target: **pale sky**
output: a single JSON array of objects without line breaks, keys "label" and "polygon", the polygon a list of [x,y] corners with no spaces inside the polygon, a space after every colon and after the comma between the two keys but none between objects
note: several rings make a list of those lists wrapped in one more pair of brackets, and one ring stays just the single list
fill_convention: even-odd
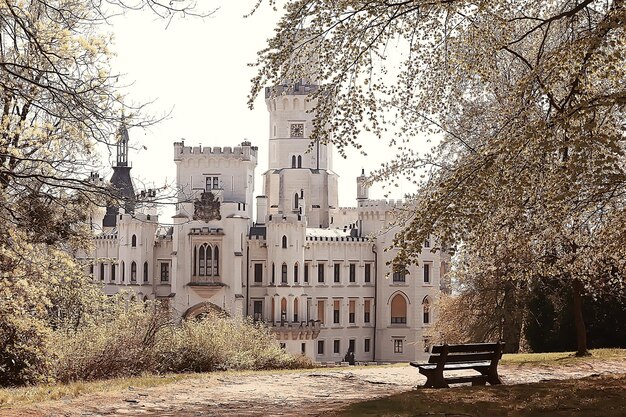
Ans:
[{"label": "pale sky", "polygon": [[[152,113],[165,114],[171,110],[170,118],[146,130],[135,128],[130,131],[131,144],[136,148],[129,153],[133,168],[131,172],[138,186],[143,182],[160,186],[175,180],[175,165],[173,161],[173,142],[184,138],[187,146],[236,146],[246,139],[259,148],[259,157],[256,173],[255,195],[262,194],[262,175],[267,168],[269,118],[263,97],[258,98],[253,111],[247,108],[247,96],[250,89],[250,80],[257,72],[247,64],[255,61],[257,51],[263,48],[267,39],[272,35],[279,14],[265,6],[251,17],[245,18],[255,0],[223,1],[218,11],[211,17],[202,19],[196,17],[174,20],[166,29],[166,23],[147,13],[131,13],[115,18],[111,30],[116,38],[112,49],[118,54],[114,60],[114,71],[125,74],[124,82],[133,83],[129,89],[130,97],[137,102],[155,101],[151,108]],[[356,206],[356,190],[355,179],[364,167],[367,174],[392,154],[384,143],[375,143],[364,146],[370,156],[364,157],[354,150],[345,161],[337,153],[334,158],[334,171],[339,174],[339,206]],[[168,223],[173,212],[171,208],[163,211],[160,222]],[[384,198],[380,187],[373,187],[369,198]],[[399,189],[391,198],[400,198],[403,190]]]}]

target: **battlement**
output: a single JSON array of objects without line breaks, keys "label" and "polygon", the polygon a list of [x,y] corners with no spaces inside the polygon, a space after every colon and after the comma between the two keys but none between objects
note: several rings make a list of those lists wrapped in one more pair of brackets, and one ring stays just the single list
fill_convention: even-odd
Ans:
[{"label": "battlement", "polygon": [[391,209],[398,208],[402,207],[405,203],[403,199],[393,200],[387,200],[382,199],[378,200],[362,200],[358,201],[358,209],[368,209],[371,211],[386,211]]},{"label": "battlement", "polygon": [[249,160],[256,159],[258,155],[258,147],[250,145],[250,142],[244,141],[241,146],[231,147],[202,147],[202,145],[192,147],[184,145],[184,142],[174,142],[174,161],[180,161],[186,158],[204,156],[213,156],[217,157],[238,159],[245,160]]}]

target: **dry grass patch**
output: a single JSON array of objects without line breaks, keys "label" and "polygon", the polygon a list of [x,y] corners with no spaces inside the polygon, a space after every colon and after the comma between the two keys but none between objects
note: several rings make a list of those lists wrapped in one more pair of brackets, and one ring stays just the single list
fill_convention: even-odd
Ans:
[{"label": "dry grass patch", "polygon": [[13,407],[46,401],[73,398],[83,395],[95,393],[107,393],[124,390],[130,387],[146,388],[169,384],[182,380],[199,378],[207,374],[190,373],[188,374],[150,375],[133,377],[109,379],[107,380],[87,382],[74,382],[65,384],[41,385],[26,387],[0,389],[0,408]]},{"label": "dry grass patch", "polygon": [[540,383],[478,387],[465,386],[448,389],[419,389],[385,398],[352,405],[339,412],[328,414],[335,417],[380,416],[398,417],[419,416],[442,417],[546,417],[624,417],[626,413],[626,375],[593,377],[574,380],[550,381]]},{"label": "dry grass patch", "polygon": [[511,354],[506,354],[502,356],[501,364],[514,365],[569,365],[592,360],[607,360],[622,359],[626,360],[626,349],[596,349],[590,351],[591,356],[583,357],[576,357],[574,352],[529,353]]}]

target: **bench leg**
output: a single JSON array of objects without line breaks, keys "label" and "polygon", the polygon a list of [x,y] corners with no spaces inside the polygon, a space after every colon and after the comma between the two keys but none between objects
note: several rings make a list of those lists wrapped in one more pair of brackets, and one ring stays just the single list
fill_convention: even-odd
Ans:
[{"label": "bench leg", "polygon": [[437,375],[434,373],[428,373],[430,374],[426,374],[427,380],[424,386],[424,387],[429,388],[449,388],[449,386],[446,382],[442,375]]},{"label": "bench leg", "polygon": [[[489,368],[473,368],[478,371],[483,375],[485,375],[488,377],[486,382],[487,382],[491,385],[498,385],[502,384],[502,382],[497,372],[497,369],[492,370]],[[479,385],[486,385],[485,381]],[[476,385],[473,382],[472,385]]]}]

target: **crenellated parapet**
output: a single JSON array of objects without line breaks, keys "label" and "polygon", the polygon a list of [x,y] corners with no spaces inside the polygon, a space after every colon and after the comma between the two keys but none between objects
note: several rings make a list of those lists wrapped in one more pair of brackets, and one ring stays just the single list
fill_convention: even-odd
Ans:
[{"label": "crenellated parapet", "polygon": [[251,146],[250,142],[243,142],[242,146],[230,147],[218,147],[186,146],[185,147],[184,142],[174,142],[174,161],[181,161],[187,158],[193,158],[210,156],[224,158],[237,159],[246,161],[251,160],[256,160],[258,153],[258,147],[254,146]]}]

